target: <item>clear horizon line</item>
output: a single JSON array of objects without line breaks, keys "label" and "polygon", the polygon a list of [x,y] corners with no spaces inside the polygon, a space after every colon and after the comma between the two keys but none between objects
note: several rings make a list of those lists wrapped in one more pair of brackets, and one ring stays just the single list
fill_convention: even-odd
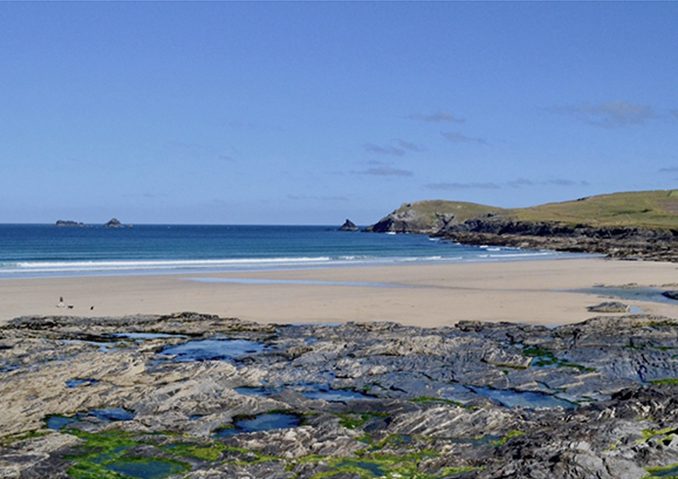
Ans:
[{"label": "clear horizon line", "polygon": [[[122,227],[112,227],[107,229],[123,229],[127,227],[142,226],[296,226],[303,227],[307,226],[330,227],[339,227],[344,223],[343,222],[329,224],[321,223],[308,223],[304,224],[300,223],[154,223],[138,222],[122,223]],[[0,226],[53,226],[57,227],[56,222],[0,222]],[[106,223],[96,223],[82,222],[82,227],[105,226]],[[77,228],[81,226],[61,226],[61,228]],[[356,226],[369,226],[370,224],[358,225]]]}]

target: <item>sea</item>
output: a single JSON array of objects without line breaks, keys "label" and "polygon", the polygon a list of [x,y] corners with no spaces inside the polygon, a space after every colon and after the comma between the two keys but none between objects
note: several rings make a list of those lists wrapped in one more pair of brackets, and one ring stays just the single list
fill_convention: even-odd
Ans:
[{"label": "sea", "polygon": [[477,262],[567,258],[572,254],[484,245],[468,246],[415,234],[386,234],[338,231],[336,226],[222,225],[137,225],[121,228],[106,228],[102,226],[68,227],[33,224],[2,224],[0,228],[0,278],[103,275],[153,274],[290,269],[388,264],[452,262]]}]

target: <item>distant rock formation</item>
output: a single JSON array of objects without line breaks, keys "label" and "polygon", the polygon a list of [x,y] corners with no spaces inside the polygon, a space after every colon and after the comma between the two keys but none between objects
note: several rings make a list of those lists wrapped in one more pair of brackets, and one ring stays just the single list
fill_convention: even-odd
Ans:
[{"label": "distant rock formation", "polygon": [[84,223],[71,220],[62,220],[60,219],[56,221],[55,225],[58,227],[85,227]]},{"label": "distant rock formation", "polygon": [[359,230],[358,226],[349,219],[346,219],[344,223],[339,229],[339,231],[345,231],[354,232]]},{"label": "distant rock formation", "polygon": [[125,226],[116,218],[113,218],[107,222],[104,226],[104,227],[109,228],[120,228]]}]

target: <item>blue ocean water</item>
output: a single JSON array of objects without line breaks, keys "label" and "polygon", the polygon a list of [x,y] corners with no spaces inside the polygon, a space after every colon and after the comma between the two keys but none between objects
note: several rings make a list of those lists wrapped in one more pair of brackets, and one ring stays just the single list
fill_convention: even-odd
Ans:
[{"label": "blue ocean water", "polygon": [[236,271],[258,269],[276,269],[373,263],[398,263],[418,261],[487,261],[562,257],[567,255],[551,252],[487,246],[466,246],[435,240],[424,235],[397,235],[356,232],[341,232],[329,226],[171,225],[136,225],[130,228],[115,229],[93,226],[79,228],[57,227],[53,225],[7,225],[0,225],[0,274],[1,278],[102,274],[133,274],[164,272]]}]

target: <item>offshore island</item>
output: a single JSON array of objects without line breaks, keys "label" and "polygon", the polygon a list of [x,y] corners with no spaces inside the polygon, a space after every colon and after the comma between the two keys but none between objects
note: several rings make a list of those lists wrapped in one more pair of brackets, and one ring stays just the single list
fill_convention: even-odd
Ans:
[{"label": "offshore island", "polygon": [[[0,281],[0,398],[0,478],[272,478],[276,479],[479,478],[656,479],[678,477],[678,272],[676,261],[678,229],[678,191],[667,190],[596,196],[573,201],[512,210],[468,203],[432,201],[405,204],[369,228],[372,232],[425,233],[443,241],[595,253],[598,257],[555,260],[373,266],[259,272],[202,274],[213,281],[196,283],[183,275],[11,279]],[[74,303],[72,310],[56,311],[53,299],[62,294]],[[346,234],[363,234],[347,219]],[[96,301],[96,310],[81,306]]]}]

